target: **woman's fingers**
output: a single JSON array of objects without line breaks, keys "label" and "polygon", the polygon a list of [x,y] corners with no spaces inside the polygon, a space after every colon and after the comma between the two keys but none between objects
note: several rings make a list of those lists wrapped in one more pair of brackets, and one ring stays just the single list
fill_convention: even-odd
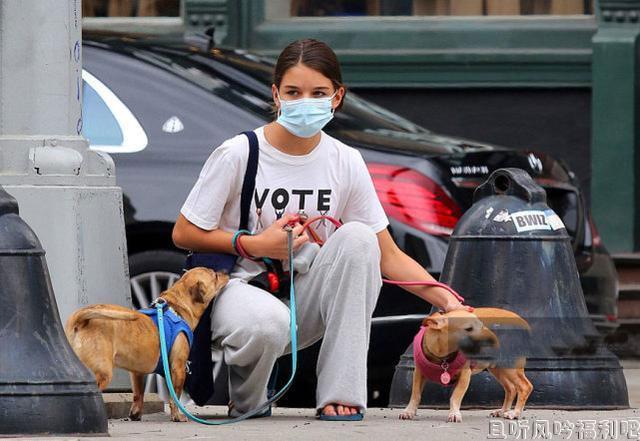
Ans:
[{"label": "woman's fingers", "polygon": [[293,243],[293,249],[296,250],[305,243],[309,241],[309,239],[307,235],[303,234],[296,238]]},{"label": "woman's fingers", "polygon": [[[277,220],[268,228],[260,234],[265,236],[267,243],[267,247],[273,251],[267,257],[280,260],[284,260],[288,258],[288,232],[283,228],[292,221],[297,220],[297,215],[290,213],[285,213],[281,218]],[[303,231],[304,227],[300,222],[296,222],[291,232],[293,240],[292,247],[295,250],[310,240],[307,233]]]},{"label": "woman's fingers", "polygon": [[445,308],[445,312],[449,312],[455,310],[465,310],[468,312],[473,312],[474,308],[470,306],[462,304],[463,303],[456,303],[458,304],[449,305],[449,306]]},{"label": "woman's fingers", "polygon": [[303,225],[299,223],[297,223],[292,230],[293,237],[296,237],[300,236],[303,232]]},{"label": "woman's fingers", "polygon": [[283,228],[295,217],[296,217],[294,214],[290,213],[285,213],[282,217],[274,222],[278,227]]}]

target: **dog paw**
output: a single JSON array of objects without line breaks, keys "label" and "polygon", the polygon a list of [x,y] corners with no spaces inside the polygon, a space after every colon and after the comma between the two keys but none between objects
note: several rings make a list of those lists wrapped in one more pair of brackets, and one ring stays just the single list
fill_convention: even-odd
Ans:
[{"label": "dog paw", "polygon": [[414,411],[409,410],[405,410],[399,414],[399,419],[404,420],[409,420],[413,419],[416,415],[416,412]]},{"label": "dog paw", "polygon": [[447,419],[447,422],[462,422],[462,417],[460,412],[450,412]]},{"label": "dog paw", "polygon": [[511,410],[503,414],[504,418],[511,420],[518,419],[520,415],[520,413],[515,411],[516,410]]},{"label": "dog paw", "polygon": [[492,417],[503,417],[503,416],[505,412],[501,409],[498,409],[491,412],[490,412],[489,416]]},{"label": "dog paw", "polygon": [[131,411],[129,414],[129,419],[132,421],[140,421],[141,419],[141,413],[140,411],[136,411],[136,412]]},{"label": "dog paw", "polygon": [[181,414],[176,414],[178,415],[172,415],[171,417],[171,421],[176,422],[187,422],[187,418],[185,415]]}]

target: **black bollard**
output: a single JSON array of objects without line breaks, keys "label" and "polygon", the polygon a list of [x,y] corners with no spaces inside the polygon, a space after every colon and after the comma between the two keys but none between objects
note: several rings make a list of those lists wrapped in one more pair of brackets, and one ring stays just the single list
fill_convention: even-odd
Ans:
[{"label": "black bollard", "polygon": [[[513,360],[514,351],[527,352],[526,374],[535,388],[527,402],[527,407],[566,409],[612,409],[629,407],[627,388],[621,365],[616,357],[600,343],[602,339],[589,318],[581,288],[570,239],[560,219],[546,204],[546,193],[525,171],[518,169],[501,169],[494,172],[475,192],[473,205],[459,221],[451,237],[441,279],[463,295],[467,303],[475,307],[490,306],[512,310],[528,320],[531,326],[531,333],[523,339],[522,333],[499,333],[502,360]],[[501,406],[504,395],[503,389],[487,371],[473,376],[463,402],[464,407],[497,408]],[[409,402],[414,365],[411,344],[397,365],[390,393],[390,406],[403,407]],[[448,408],[451,389],[427,382],[422,399],[422,406],[434,408]],[[468,354],[471,359],[479,348],[467,348],[473,350]]]},{"label": "black bollard", "polygon": [[0,435],[67,434],[84,434],[107,435],[107,419],[104,404],[93,375],[78,359],[68,344],[60,319],[42,247],[37,237],[27,224],[19,217],[17,201],[0,187],[0,305],[0,415]]}]

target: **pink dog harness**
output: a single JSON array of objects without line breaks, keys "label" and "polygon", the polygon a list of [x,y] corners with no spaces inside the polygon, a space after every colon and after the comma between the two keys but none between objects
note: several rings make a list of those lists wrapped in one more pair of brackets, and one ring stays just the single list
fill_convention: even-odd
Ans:
[{"label": "pink dog harness", "polygon": [[450,386],[456,382],[451,383],[451,379],[462,369],[467,360],[461,351],[457,351],[455,358],[451,361],[446,360],[439,364],[434,363],[427,359],[422,350],[422,341],[426,330],[426,326],[421,326],[420,330],[413,339],[413,355],[416,368],[418,368],[424,377],[444,386]]}]

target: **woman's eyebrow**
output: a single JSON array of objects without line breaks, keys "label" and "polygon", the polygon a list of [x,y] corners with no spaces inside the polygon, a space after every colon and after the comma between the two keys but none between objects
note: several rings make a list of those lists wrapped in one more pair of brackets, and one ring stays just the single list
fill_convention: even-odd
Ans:
[{"label": "woman's eyebrow", "polygon": [[298,86],[287,84],[286,83],[283,87],[286,89],[299,89]]},{"label": "woman's eyebrow", "polygon": [[330,88],[325,86],[318,86],[320,87],[315,87],[314,90],[330,90]]}]

